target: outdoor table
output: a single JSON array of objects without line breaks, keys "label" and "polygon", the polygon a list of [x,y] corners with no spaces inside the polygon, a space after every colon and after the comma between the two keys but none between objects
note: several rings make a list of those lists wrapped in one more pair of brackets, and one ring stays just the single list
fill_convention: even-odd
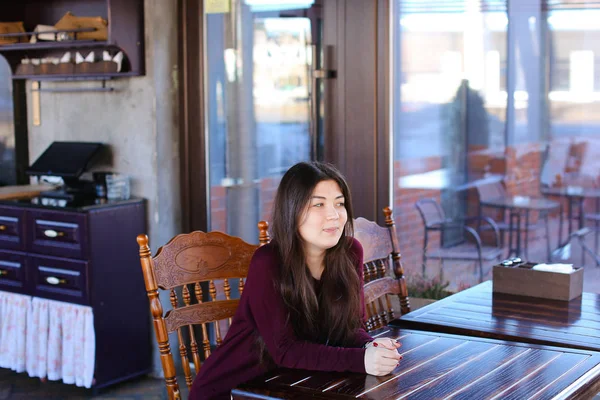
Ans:
[{"label": "outdoor table", "polygon": [[596,213],[600,214],[600,189],[577,187],[566,187],[552,188],[545,188],[541,189],[541,194],[548,196],[559,196],[567,198],[568,231],[569,235],[572,233],[572,228],[573,210],[575,204],[578,209],[578,230],[584,227],[584,220],[583,203],[586,198],[590,198],[595,199]]},{"label": "outdoor table", "polygon": [[[562,205],[558,202],[544,198],[536,198],[520,196],[508,196],[485,200],[480,203],[482,207],[491,207],[505,209],[509,210],[509,256],[513,255],[522,256],[521,251],[521,213],[524,212],[525,218],[525,227],[529,227],[529,216],[531,211],[548,212],[557,209],[562,210]],[[562,217],[560,218],[559,239],[559,244],[561,241],[560,233],[562,230]],[[515,244],[513,247],[513,233],[516,229],[516,237]],[[526,240],[525,245],[525,256],[527,256],[527,249],[528,245]],[[550,251],[550,245],[548,244],[548,260],[551,256]],[[549,235],[548,228],[546,234]]]}]

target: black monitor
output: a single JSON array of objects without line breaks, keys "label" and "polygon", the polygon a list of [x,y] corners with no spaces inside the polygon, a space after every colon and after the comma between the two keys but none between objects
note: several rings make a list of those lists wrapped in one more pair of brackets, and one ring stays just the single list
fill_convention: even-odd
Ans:
[{"label": "black monitor", "polygon": [[29,175],[38,175],[57,176],[65,178],[65,181],[76,179],[87,169],[88,165],[95,155],[99,152],[103,145],[102,143],[86,142],[57,142],[52,143],[25,172]]}]

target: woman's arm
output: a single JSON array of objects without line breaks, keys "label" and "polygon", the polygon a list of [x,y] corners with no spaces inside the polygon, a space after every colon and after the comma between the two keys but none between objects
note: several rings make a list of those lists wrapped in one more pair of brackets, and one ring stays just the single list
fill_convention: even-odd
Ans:
[{"label": "woman's arm", "polygon": [[364,327],[366,320],[365,305],[363,288],[364,284],[363,247],[358,240],[354,239],[353,240],[352,250],[356,259],[356,270],[360,280],[360,313],[361,327],[357,330],[354,343],[354,347],[364,347],[369,342],[373,341],[373,339],[366,331]]},{"label": "woman's arm", "polygon": [[275,272],[277,268],[277,258],[270,247],[264,246],[255,253],[251,263],[244,291],[244,295],[248,298],[249,313],[254,320],[258,332],[264,341],[269,353],[277,365],[288,368],[295,368],[328,371],[348,371],[365,373],[365,348],[351,348],[333,347],[297,339],[288,318],[289,314],[281,296],[274,284]]}]

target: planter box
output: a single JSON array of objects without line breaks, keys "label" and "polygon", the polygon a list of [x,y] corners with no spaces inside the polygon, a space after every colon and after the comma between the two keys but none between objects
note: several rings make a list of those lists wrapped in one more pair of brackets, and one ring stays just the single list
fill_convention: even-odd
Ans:
[{"label": "planter box", "polygon": [[583,268],[576,268],[569,274],[534,270],[530,269],[537,263],[523,263],[515,266],[509,266],[497,265],[493,267],[493,292],[505,293],[509,294],[542,298],[567,301],[577,297],[581,296],[583,288]]},{"label": "planter box", "polygon": [[428,305],[433,303],[437,300],[431,299],[422,298],[414,297],[410,297],[409,299],[411,308],[411,312]]}]

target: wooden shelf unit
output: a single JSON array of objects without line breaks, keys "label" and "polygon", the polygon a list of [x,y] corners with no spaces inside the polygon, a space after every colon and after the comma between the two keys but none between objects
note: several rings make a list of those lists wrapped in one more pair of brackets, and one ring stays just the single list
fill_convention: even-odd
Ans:
[{"label": "wooden shelf unit", "polygon": [[[10,65],[13,73],[13,79],[60,80],[75,78],[79,77],[84,79],[88,74],[48,75],[14,75],[17,67],[23,58],[61,57],[65,52],[72,52],[79,51],[84,57],[91,51],[97,51],[110,50],[112,54],[122,50],[125,56],[121,72],[114,74],[105,74],[107,78],[138,76],[145,74],[144,51],[144,0],[22,0],[3,5],[0,22],[23,21],[27,32],[32,32],[37,24],[54,25],[68,10],[77,16],[98,16],[108,20],[108,39],[104,41],[77,40],[69,41],[27,43],[23,42],[0,45],[0,54],[6,58]],[[102,54],[97,54],[98,59]],[[92,76],[98,77],[99,73]]]}]

